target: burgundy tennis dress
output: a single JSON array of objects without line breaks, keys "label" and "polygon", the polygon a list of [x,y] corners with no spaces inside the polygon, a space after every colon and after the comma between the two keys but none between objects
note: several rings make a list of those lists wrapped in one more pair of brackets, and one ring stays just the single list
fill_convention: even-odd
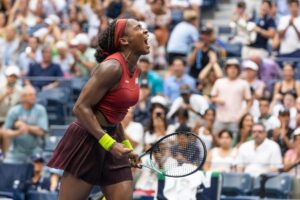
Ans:
[{"label": "burgundy tennis dress", "polygon": [[[132,180],[132,176],[128,158],[117,159],[109,152],[103,149],[98,142],[98,140],[83,127],[79,120],[71,123],[57,147],[53,155],[48,164],[48,167],[62,169],[83,180],[91,184],[103,186],[113,184],[127,180]],[[129,71],[124,58],[120,52],[113,54],[106,58],[106,60],[113,59],[119,61],[122,69],[122,76],[117,87],[109,91],[100,101],[95,108],[101,112],[109,123],[117,125],[114,127],[101,127],[117,141],[121,142],[122,138],[120,130],[120,123],[125,116],[129,108],[137,103],[139,95],[139,88],[137,80],[139,73],[137,66],[133,74]]]}]

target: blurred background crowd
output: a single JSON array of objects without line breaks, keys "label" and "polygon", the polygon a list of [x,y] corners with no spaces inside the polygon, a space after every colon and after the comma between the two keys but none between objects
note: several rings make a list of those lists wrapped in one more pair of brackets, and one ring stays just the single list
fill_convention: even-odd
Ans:
[{"label": "blurred background crowd", "polygon": [[[208,157],[203,169],[207,171],[230,172],[245,172],[255,177],[263,173],[274,172],[285,169],[300,161],[300,91],[299,74],[300,36],[300,21],[299,12],[300,4],[298,0],[236,0],[226,1],[234,5],[232,10],[227,11],[230,15],[225,26],[214,25],[218,22],[209,18],[206,14],[214,13],[225,0],[211,1],[199,0],[2,0],[0,5],[0,159],[5,163],[34,163],[33,189],[58,191],[61,172],[54,169],[45,169],[45,165],[68,124],[73,120],[72,107],[91,71],[96,66],[95,51],[98,36],[114,18],[134,18],[140,21],[143,27],[149,30],[151,51],[149,55],[141,57],[137,65],[141,69],[140,84],[140,98],[137,105],[130,109],[123,123],[127,136],[135,147],[136,153],[140,153],[160,138],[177,130],[191,131],[199,135],[205,143],[208,150]],[[149,191],[155,190],[157,186],[157,178],[154,173],[146,170],[136,170],[135,175],[136,190]],[[297,167],[287,172],[300,179]]]}]

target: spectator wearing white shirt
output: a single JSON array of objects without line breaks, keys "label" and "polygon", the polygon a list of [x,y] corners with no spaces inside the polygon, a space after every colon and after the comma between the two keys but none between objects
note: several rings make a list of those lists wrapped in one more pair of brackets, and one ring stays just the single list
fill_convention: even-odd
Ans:
[{"label": "spectator wearing white shirt", "polygon": [[57,54],[53,59],[54,62],[60,65],[63,72],[64,73],[64,77],[68,77],[71,76],[71,68],[73,65],[75,61],[74,58],[70,52],[68,48],[68,46],[66,42],[64,41],[58,41],[55,46],[57,50]]},{"label": "spectator wearing white shirt", "polygon": [[231,146],[233,140],[233,136],[232,132],[225,130],[221,130],[218,134],[219,147],[215,147],[208,152],[207,158],[205,163],[204,168],[205,171],[226,172],[230,172],[233,166],[234,161],[236,154],[236,150],[234,150]]},{"label": "spectator wearing white shirt", "polygon": [[182,84],[180,87],[180,96],[175,99],[170,108],[170,110],[167,115],[167,118],[171,118],[178,110],[180,108],[184,108],[188,110],[189,119],[188,124],[190,127],[194,127],[195,123],[200,120],[200,116],[204,114],[205,110],[209,107],[209,104],[207,100],[202,96],[198,94],[193,94],[190,86],[186,84]]},{"label": "spectator wearing white shirt", "polygon": [[258,69],[259,71],[258,65],[254,62],[250,60],[249,60],[242,62],[243,70],[243,74],[245,79],[249,84],[254,93],[253,92],[254,98],[259,98],[263,96],[264,91],[265,87],[265,83],[258,78]]},{"label": "spectator wearing white shirt", "polygon": [[300,41],[299,43],[300,37],[300,17],[298,16],[299,10],[299,1],[297,0],[289,0],[288,3],[289,7],[290,15],[284,16],[280,19],[278,27],[279,36],[281,40],[279,52],[281,57],[299,57],[300,55]]},{"label": "spectator wearing white shirt", "polygon": [[125,134],[126,138],[128,138],[133,146],[134,148],[134,152],[138,154],[141,154],[143,150],[144,138],[144,129],[141,123],[133,121],[133,114],[134,108],[130,108],[127,113],[125,117],[122,122],[122,124]]},{"label": "spectator wearing white shirt", "polygon": [[18,61],[18,66],[20,67],[21,71],[21,73],[23,76],[27,74],[28,73],[30,64],[34,63],[38,63],[42,61],[42,51],[40,47],[39,40],[37,37],[32,36],[28,38],[27,42],[27,46],[25,50],[20,55]]},{"label": "spectator wearing white shirt", "polygon": [[243,172],[251,174],[253,176],[258,176],[263,173],[276,172],[282,167],[282,158],[279,145],[273,141],[267,138],[267,134],[264,125],[260,124],[254,124],[252,130],[252,134],[253,140],[247,142],[241,145],[238,152],[236,160],[237,170],[239,172]]},{"label": "spectator wearing white shirt", "polygon": [[273,130],[276,128],[280,127],[280,122],[278,118],[272,114],[270,112],[270,103],[268,99],[264,98],[260,98],[259,103],[259,109],[260,113],[259,118],[255,119],[254,119],[256,123],[262,123],[265,127],[267,132],[271,131],[269,130]]},{"label": "spectator wearing white shirt", "polygon": [[215,120],[216,112],[212,108],[208,108],[204,113],[203,117],[204,121],[203,126],[202,126],[195,128],[195,131],[205,144],[205,145],[208,151],[209,150],[214,146],[217,146],[218,143],[217,138],[216,138],[214,133],[213,132],[213,127]]}]

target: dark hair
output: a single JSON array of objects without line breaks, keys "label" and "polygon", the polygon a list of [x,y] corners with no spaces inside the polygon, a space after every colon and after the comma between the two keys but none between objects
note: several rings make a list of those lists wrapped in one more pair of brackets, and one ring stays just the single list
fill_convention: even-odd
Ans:
[{"label": "dark hair", "polygon": [[223,134],[228,133],[229,136],[232,140],[233,138],[233,134],[230,130],[224,129],[222,130],[218,133],[218,138],[222,137]]},{"label": "dark hair", "polygon": [[237,3],[237,7],[240,8],[246,8],[246,3],[244,1],[240,1]]},{"label": "dark hair", "polygon": [[150,114],[151,112],[150,119],[148,125],[146,129],[147,132],[148,130],[150,134],[153,134],[154,130],[154,126],[152,114],[155,108],[159,107],[163,109],[165,111],[165,115],[163,116],[165,116],[163,120],[164,122],[165,130],[167,130],[167,122],[166,115],[167,111],[165,107],[160,104],[155,103],[154,105],[153,103],[150,109]]},{"label": "dark hair", "polygon": [[270,105],[270,99],[265,97],[261,97],[260,99],[259,97],[259,102],[262,101],[267,101]]},{"label": "dark hair", "polygon": [[299,5],[299,0],[288,0],[288,4],[290,4],[297,3],[295,4]]},{"label": "dark hair", "polygon": [[185,59],[184,59],[181,57],[175,57],[172,62],[172,66],[176,60],[180,60],[184,66],[186,66],[186,62]]},{"label": "dark hair", "polygon": [[203,115],[204,116],[210,111],[212,111],[215,117],[216,113],[216,112],[213,108],[209,108],[207,109],[206,109]]},{"label": "dark hair", "polygon": [[187,120],[189,117],[188,110],[183,108],[179,108],[174,115],[178,117],[178,116],[182,116],[186,118]]},{"label": "dark hair", "polygon": [[109,24],[107,28],[98,36],[98,42],[95,55],[97,62],[101,63],[107,57],[111,54],[112,54],[118,51],[114,44],[114,35],[116,23],[116,20],[113,21],[113,22]]},{"label": "dark hair", "polygon": [[247,114],[243,115],[239,122],[238,127],[240,130],[243,126],[244,121],[247,116],[251,116],[253,120],[253,118],[252,115],[249,113],[245,113]]},{"label": "dark hair", "polygon": [[272,7],[272,1],[270,0],[263,0],[262,3],[263,5],[263,3],[267,3],[269,7]]},{"label": "dark hair", "polygon": [[241,71],[241,69],[239,65],[231,64],[227,64],[229,65],[225,65],[224,68],[225,75],[227,76],[227,71],[228,67],[234,66],[238,71],[238,73],[237,77],[240,75]]},{"label": "dark hair", "polygon": [[148,58],[144,56],[142,57],[140,57],[139,62],[141,62],[145,63],[150,64],[150,62]]}]

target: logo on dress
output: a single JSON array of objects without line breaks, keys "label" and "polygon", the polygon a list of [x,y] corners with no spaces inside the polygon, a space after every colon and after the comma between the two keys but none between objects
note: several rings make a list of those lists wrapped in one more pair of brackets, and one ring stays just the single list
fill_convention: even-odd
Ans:
[{"label": "logo on dress", "polygon": [[129,83],[129,80],[125,80],[125,83]]}]

